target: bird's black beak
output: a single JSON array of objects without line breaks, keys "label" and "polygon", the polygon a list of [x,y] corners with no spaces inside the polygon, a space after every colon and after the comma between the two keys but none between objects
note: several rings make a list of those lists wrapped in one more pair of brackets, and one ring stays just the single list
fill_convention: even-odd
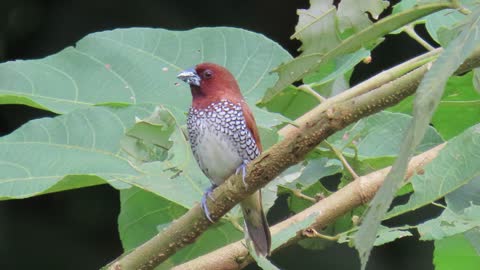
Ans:
[{"label": "bird's black beak", "polygon": [[177,78],[189,84],[190,85],[200,86],[200,83],[201,79],[197,73],[194,68],[190,68],[183,71],[177,75]]}]

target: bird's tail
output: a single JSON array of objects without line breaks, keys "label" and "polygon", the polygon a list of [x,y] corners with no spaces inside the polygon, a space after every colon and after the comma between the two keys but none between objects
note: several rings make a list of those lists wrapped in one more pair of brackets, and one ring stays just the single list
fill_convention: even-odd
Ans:
[{"label": "bird's tail", "polygon": [[245,221],[246,236],[248,236],[253,243],[256,253],[261,256],[265,256],[269,255],[270,251],[271,243],[271,237],[269,227],[263,210],[260,191],[258,191],[245,199],[241,204]]}]

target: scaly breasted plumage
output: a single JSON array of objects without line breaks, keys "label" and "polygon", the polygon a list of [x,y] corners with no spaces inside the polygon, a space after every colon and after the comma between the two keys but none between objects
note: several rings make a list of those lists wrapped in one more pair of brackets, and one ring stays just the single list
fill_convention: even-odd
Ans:
[{"label": "scaly breasted plumage", "polygon": [[[258,156],[262,149],[259,135],[253,115],[243,97],[236,81],[232,74],[225,68],[212,63],[202,63],[192,69],[186,70],[179,74],[178,78],[186,82],[190,85],[192,96],[192,105],[188,113],[187,123],[189,139],[194,157],[202,171],[212,181],[212,188],[208,189],[202,199],[202,207],[208,219],[212,220],[206,204],[209,193],[233,174],[240,171],[245,176],[245,165]],[[271,238],[269,229],[261,202],[261,192],[257,192],[246,198],[241,204],[246,226],[246,235],[251,239],[258,254],[265,256],[269,254]]]}]

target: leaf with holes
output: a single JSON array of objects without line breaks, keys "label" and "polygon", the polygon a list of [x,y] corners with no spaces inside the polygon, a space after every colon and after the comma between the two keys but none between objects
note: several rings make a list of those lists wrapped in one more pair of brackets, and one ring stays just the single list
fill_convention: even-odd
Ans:
[{"label": "leaf with holes", "polygon": [[[297,37],[302,40],[303,45],[300,49],[304,52],[298,57],[277,67],[275,70],[279,75],[279,79],[273,87],[269,89],[263,98],[261,102],[266,103],[270,101],[284,89],[294,82],[299,81],[318,70],[322,69],[323,65],[327,65],[337,57],[356,52],[363,48],[371,49],[377,45],[382,39],[382,37],[412,21],[442,9],[452,7],[452,4],[448,2],[439,2],[435,4],[420,4],[416,8],[388,17],[373,24],[368,25],[363,23],[358,24],[366,27],[361,29],[349,28],[353,21],[345,23],[345,27],[351,31],[359,31],[352,34],[347,31],[342,32],[337,29],[337,19],[335,15],[336,10],[334,6],[330,6],[324,1],[311,1],[311,7],[308,11],[301,10],[299,22],[295,33],[293,37]],[[386,1],[367,1],[376,4],[371,7],[365,5],[361,8],[351,12],[357,14],[362,11],[362,14],[355,16],[350,16],[344,17],[352,20],[360,18],[365,15],[362,10],[367,9],[374,16],[385,7]]]}]

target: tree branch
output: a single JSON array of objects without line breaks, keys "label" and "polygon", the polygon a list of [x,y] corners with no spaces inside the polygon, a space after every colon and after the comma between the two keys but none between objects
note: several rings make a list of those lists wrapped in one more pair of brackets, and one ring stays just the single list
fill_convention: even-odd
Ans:
[{"label": "tree branch", "polygon": [[[271,227],[272,236],[296,223],[305,219],[313,214],[317,215],[316,220],[308,227],[318,230],[333,222],[338,218],[355,208],[370,201],[373,197],[380,187],[391,168],[391,166],[358,178],[341,189],[299,213]],[[241,240],[233,243],[190,261],[172,268],[172,270],[198,270],[203,269],[218,270],[222,269],[227,270],[241,269],[254,260],[248,255],[248,251],[245,247]],[[414,175],[417,171],[421,171],[425,165],[432,161],[446,144],[444,143],[414,157],[410,162],[407,171],[407,179]],[[305,237],[303,233],[305,230],[304,228],[296,232],[296,235],[283,245],[272,251],[275,252],[287,246],[297,242]]]},{"label": "tree branch", "polygon": [[[424,74],[429,68],[425,65],[397,79],[372,90],[371,86],[385,83],[389,80],[381,82],[368,80],[370,87],[366,87],[357,92],[347,91],[324,102],[297,120],[296,127],[290,125],[283,132],[285,139],[274,145],[249,164],[247,168],[246,180],[248,188],[244,186],[241,177],[234,175],[212,192],[215,202],[207,201],[213,219],[217,220],[237,204],[273,179],[290,166],[301,161],[308,152],[333,133],[360,119],[397,103],[414,92]],[[152,269],[172,255],[178,250],[191,243],[208,228],[211,224],[205,217],[198,203],[181,217],[160,233],[128,254],[124,255],[107,266],[111,269]],[[475,55],[461,67],[459,72],[464,72],[480,65],[480,50]],[[345,98],[349,95],[354,95],[350,98]],[[402,68],[396,71],[402,72]]]}]

